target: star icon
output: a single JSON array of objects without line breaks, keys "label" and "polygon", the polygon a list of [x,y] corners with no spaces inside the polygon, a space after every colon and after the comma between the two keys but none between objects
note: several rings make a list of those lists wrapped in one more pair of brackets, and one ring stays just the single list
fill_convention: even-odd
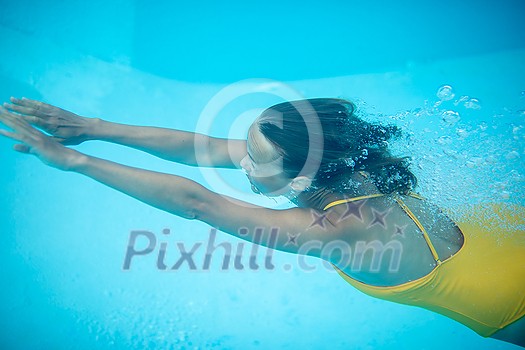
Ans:
[{"label": "star icon", "polygon": [[327,214],[325,213],[321,214],[321,215],[316,212],[317,211],[311,210],[313,220],[309,227],[317,226],[317,225],[324,229],[325,227],[325,225],[324,220],[327,219],[326,216]]},{"label": "star icon", "polygon": [[400,226],[399,227],[396,223],[395,226],[395,231],[392,236],[393,237],[397,236],[401,236],[401,237],[405,238],[405,230],[408,225]]},{"label": "star icon", "polygon": [[[346,210],[339,220],[340,221],[342,221],[348,217],[352,216],[352,215],[356,217],[359,221],[363,221],[361,210],[362,207],[366,201],[357,201],[353,202],[347,202],[346,205]],[[360,202],[360,204],[357,203]]]},{"label": "star icon", "polygon": [[385,220],[388,214],[390,213],[391,209],[388,209],[382,212],[377,210],[374,208],[372,208],[372,212],[374,216],[374,217],[370,223],[367,228],[369,228],[377,224],[378,225],[382,226],[383,228],[387,228],[387,225]]},{"label": "star icon", "polygon": [[291,244],[295,246],[298,246],[297,239],[300,235],[302,233],[298,233],[295,235],[291,234],[287,232],[288,237],[288,241],[284,244],[285,246]]}]

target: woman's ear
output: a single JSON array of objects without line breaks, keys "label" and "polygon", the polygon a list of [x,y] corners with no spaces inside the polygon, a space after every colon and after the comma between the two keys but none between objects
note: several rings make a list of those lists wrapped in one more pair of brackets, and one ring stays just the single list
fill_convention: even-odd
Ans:
[{"label": "woman's ear", "polygon": [[307,188],[311,186],[312,182],[312,181],[309,177],[303,176],[299,176],[295,178],[291,181],[290,187],[296,192],[302,192],[306,190]]}]

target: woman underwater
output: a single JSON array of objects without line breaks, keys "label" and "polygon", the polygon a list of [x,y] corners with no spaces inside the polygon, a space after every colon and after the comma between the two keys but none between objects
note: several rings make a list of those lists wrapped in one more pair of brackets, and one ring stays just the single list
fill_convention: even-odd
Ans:
[{"label": "woman underwater", "polygon": [[[417,181],[409,169],[407,159],[393,157],[388,150],[388,141],[401,133],[397,127],[372,124],[357,117],[353,103],[340,99],[322,98],[285,102],[266,109],[250,127],[247,140],[228,140],[184,131],[110,123],[97,118],[86,118],[39,101],[12,98],[0,111],[0,121],[13,131],[0,130],[0,134],[20,142],[14,145],[15,151],[34,154],[49,166],[83,174],[155,207],[185,218],[199,220],[241,239],[253,242],[255,230],[263,228],[266,233],[277,227],[278,234],[272,249],[314,256],[327,260],[346,281],[366,294],[386,300],[422,307],[447,316],[469,327],[481,335],[525,346],[525,232],[484,220],[483,212],[498,216],[511,225],[523,227],[525,214],[522,207],[491,205],[475,208],[455,223],[437,207],[413,192]],[[65,146],[96,139],[117,143],[145,151],[162,158],[191,165],[244,169],[254,191],[270,196],[286,196],[298,207],[282,210],[264,208],[215,193],[187,178],[130,167],[86,155]],[[345,242],[354,253],[364,246],[373,253],[374,247],[390,251],[392,259],[377,259],[377,254],[362,253],[360,261],[349,264],[348,253],[341,251],[325,256],[317,249],[303,250],[313,241],[324,247],[331,242]],[[393,268],[392,264],[395,249],[393,241],[402,249]]]}]

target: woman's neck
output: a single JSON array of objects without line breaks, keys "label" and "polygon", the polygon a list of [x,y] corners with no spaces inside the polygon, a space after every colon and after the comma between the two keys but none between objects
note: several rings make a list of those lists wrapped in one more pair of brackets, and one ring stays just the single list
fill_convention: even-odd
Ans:
[{"label": "woman's neck", "polygon": [[364,176],[357,172],[350,177],[348,186],[345,186],[344,190],[336,192],[325,187],[318,188],[314,189],[312,188],[306,191],[302,192],[291,201],[299,207],[312,208],[322,210],[329,204],[334,201],[347,198],[351,198],[373,194],[380,192],[376,186],[369,180],[368,176]]}]

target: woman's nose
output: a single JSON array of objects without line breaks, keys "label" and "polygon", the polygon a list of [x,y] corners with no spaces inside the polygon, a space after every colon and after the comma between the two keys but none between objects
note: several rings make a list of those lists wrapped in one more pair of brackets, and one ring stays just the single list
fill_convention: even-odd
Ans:
[{"label": "woman's nose", "polygon": [[252,166],[251,168],[250,162],[247,155],[241,160],[240,164],[244,171],[248,173],[252,171]]}]

